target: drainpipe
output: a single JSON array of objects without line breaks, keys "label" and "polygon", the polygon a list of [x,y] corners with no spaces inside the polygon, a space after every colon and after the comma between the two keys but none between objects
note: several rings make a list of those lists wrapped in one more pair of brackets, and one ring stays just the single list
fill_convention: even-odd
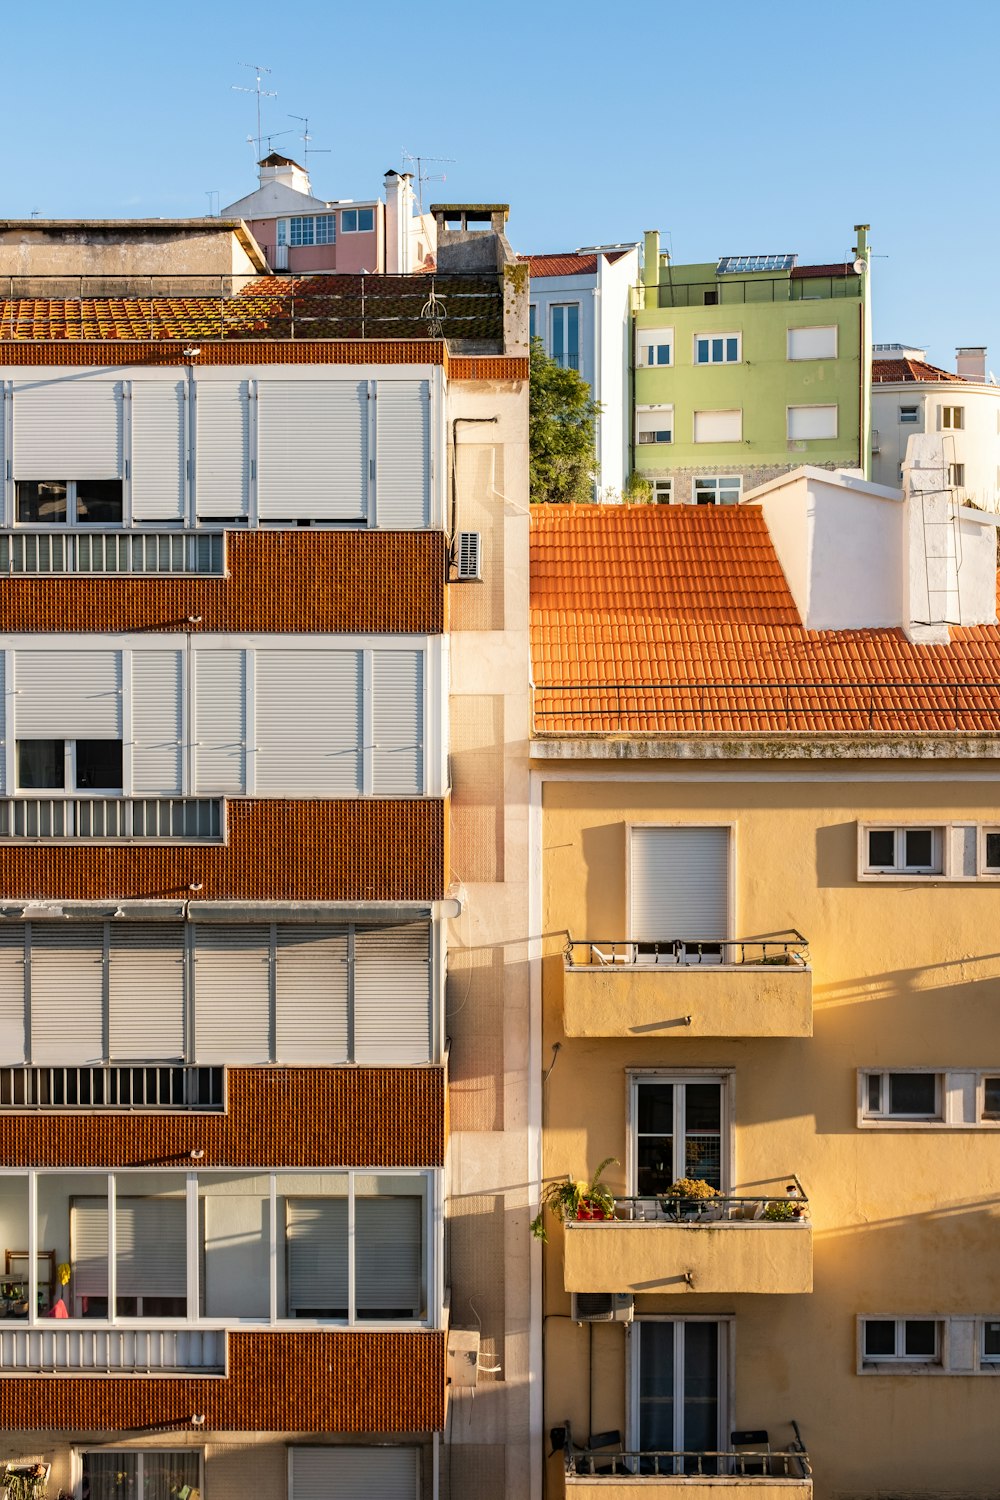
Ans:
[{"label": "drainpipe", "polygon": [[871,255],[868,239],[869,226],[865,224],[854,225],[857,238],[855,248],[856,262],[862,265],[860,273],[862,282],[860,304],[860,396],[859,425],[859,465],[866,480],[871,478],[871,401],[872,393],[871,370],[871,300],[870,265]]}]

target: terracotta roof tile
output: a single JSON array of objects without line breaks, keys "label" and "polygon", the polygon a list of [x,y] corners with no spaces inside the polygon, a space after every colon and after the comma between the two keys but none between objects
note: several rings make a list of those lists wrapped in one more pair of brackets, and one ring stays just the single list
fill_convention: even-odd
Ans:
[{"label": "terracotta roof tile", "polygon": [[584,275],[597,273],[597,254],[581,255],[573,252],[550,254],[522,256],[518,258],[529,263],[531,277]]},{"label": "terracotta roof tile", "polygon": [[540,733],[618,733],[906,731],[972,731],[1000,727],[1000,626],[953,629],[950,645],[933,647],[911,644],[900,629],[808,632],[802,625],[757,507],[726,508],[577,506],[532,508],[532,628],[536,729]]},{"label": "terracotta roof tile", "polygon": [[872,378],[874,383],[894,383],[939,382],[943,381],[965,383],[964,378],[954,373],[943,370],[926,362],[910,358],[899,359],[874,359],[872,365]]}]

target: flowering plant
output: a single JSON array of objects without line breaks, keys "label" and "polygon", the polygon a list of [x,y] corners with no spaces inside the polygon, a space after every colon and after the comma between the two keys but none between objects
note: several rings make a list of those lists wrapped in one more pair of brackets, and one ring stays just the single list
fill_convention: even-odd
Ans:
[{"label": "flowering plant", "polygon": [[546,1243],[547,1237],[544,1220],[545,1208],[549,1209],[558,1222],[563,1223],[568,1219],[584,1221],[605,1220],[613,1217],[615,1205],[613,1194],[599,1181],[607,1167],[618,1162],[617,1158],[609,1157],[602,1162],[590,1181],[569,1178],[548,1184],[542,1195],[541,1207],[531,1226],[532,1235]]},{"label": "flowering plant", "polygon": [[719,1196],[718,1191],[705,1180],[683,1177],[674,1181],[666,1196],[670,1198],[680,1198],[692,1200],[705,1200],[714,1198]]}]

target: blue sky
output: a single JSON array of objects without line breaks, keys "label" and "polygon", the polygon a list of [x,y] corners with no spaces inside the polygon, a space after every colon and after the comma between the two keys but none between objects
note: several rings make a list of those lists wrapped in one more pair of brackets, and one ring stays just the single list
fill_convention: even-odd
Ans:
[{"label": "blue sky", "polygon": [[297,115],[308,116],[317,153],[309,163],[321,197],[371,197],[403,151],[451,159],[426,199],[510,201],[510,238],[518,250],[552,250],[634,238],[657,226],[679,262],[711,259],[721,254],[798,251],[802,262],[847,257],[856,221],[872,224],[876,338],[914,341],[952,369],[955,344],[984,342],[1000,375],[1000,283],[994,271],[1000,214],[992,146],[1000,34],[1000,0],[857,0],[854,5],[679,3],[632,7],[592,3],[511,5],[387,0],[361,5],[210,0],[193,7],[51,0],[43,7],[10,9],[5,17],[5,83],[0,105],[8,151],[0,207],[6,216],[85,217],[201,215],[208,211],[210,189],[229,202],[253,188],[254,100],[231,87],[255,83],[246,61],[269,66],[262,117],[277,150],[299,154]]}]

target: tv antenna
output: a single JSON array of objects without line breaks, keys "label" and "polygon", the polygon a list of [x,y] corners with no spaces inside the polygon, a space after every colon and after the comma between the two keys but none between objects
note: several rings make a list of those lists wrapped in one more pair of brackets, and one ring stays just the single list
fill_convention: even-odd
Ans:
[{"label": "tv antenna", "polygon": [[273,139],[279,138],[284,135],[289,133],[293,133],[291,129],[278,132],[269,132],[265,133],[264,138],[267,142],[267,154],[270,155],[272,148],[271,143]]},{"label": "tv antenna", "polygon": [[[262,97],[277,98],[277,91],[263,90],[261,86],[262,82],[262,74],[270,74],[271,70],[263,65],[248,62],[238,64],[255,72],[256,78],[254,88],[235,85],[231,86],[232,91],[243,92],[256,95],[256,107],[257,129],[256,138],[258,159],[261,155],[261,101]],[[254,137],[248,137],[252,141]]]},{"label": "tv antenna", "polygon": [[299,121],[303,124],[304,130],[299,136],[303,143],[304,149],[304,156],[303,165],[307,167],[309,154],[330,154],[330,148],[310,148],[310,143],[313,139],[308,130],[308,117],[302,117],[289,113],[288,117]]},{"label": "tv antenna", "polygon": [[[218,216],[218,208],[219,190],[205,190],[205,193],[209,200],[209,216]],[[213,208],[213,200],[215,200],[215,204]]]},{"label": "tv antenna", "polygon": [[447,181],[446,174],[431,174],[424,171],[425,164],[430,163],[439,164],[452,163],[457,159],[449,158],[434,158],[411,154],[402,148],[401,156],[404,161],[416,166],[418,210],[423,214],[423,204],[422,200],[424,183],[432,181]]}]

